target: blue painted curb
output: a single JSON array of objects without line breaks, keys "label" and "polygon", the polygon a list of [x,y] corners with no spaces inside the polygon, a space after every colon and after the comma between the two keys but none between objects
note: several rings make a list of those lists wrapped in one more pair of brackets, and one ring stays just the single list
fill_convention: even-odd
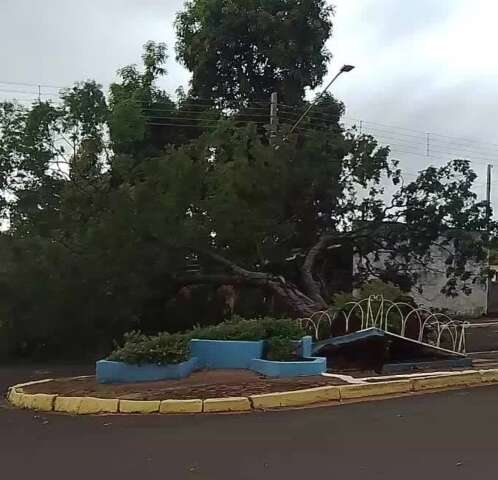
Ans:
[{"label": "blue painted curb", "polygon": [[114,361],[104,360],[96,362],[96,374],[98,383],[138,382],[185,378],[196,369],[206,368],[211,369],[250,369],[270,377],[289,377],[318,375],[326,371],[326,358],[312,357],[312,338],[308,335],[300,340],[295,342],[297,350],[303,358],[310,358],[306,361],[284,362],[263,360],[265,341],[239,341],[194,339],[190,340],[190,353],[193,357],[189,360],[178,364],[158,365],[154,364],[134,365]]},{"label": "blue painted curb", "polygon": [[101,360],[96,363],[96,377],[98,383],[109,383],[154,381],[168,379],[180,379],[189,376],[197,367],[197,358],[193,357],[186,361],[178,364],[157,365],[153,364],[137,365],[128,364],[121,362]]},{"label": "blue painted curb", "polygon": [[284,362],[278,361],[272,361],[260,359],[253,359],[250,365],[250,369],[265,376],[283,378],[303,376],[314,376],[326,372],[327,366],[325,357],[313,357],[305,361]]},{"label": "blue painted curb", "polygon": [[260,359],[263,355],[264,341],[240,341],[191,339],[190,344],[190,351],[192,356],[197,357],[199,368],[224,369],[248,369],[252,359]]}]

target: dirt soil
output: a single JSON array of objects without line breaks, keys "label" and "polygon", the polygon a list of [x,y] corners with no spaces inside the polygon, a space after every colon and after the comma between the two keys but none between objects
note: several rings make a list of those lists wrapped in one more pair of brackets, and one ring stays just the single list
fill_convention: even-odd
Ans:
[{"label": "dirt soil", "polygon": [[40,393],[57,394],[61,396],[92,396],[100,398],[112,398],[140,400],[189,399],[201,399],[234,396],[245,396],[266,393],[297,390],[322,386],[345,384],[339,379],[321,376],[281,379],[273,379],[265,377],[248,370],[207,370],[195,372],[185,379],[121,384],[97,384],[95,376],[83,378],[63,378],[23,388],[26,393]]}]

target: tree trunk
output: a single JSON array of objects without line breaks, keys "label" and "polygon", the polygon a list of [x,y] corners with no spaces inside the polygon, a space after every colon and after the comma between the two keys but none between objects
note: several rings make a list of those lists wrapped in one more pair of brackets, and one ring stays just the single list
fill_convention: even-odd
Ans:
[{"label": "tree trunk", "polygon": [[336,238],[334,235],[322,235],[315,245],[311,247],[306,256],[303,264],[301,268],[301,276],[305,291],[308,296],[324,309],[327,308],[327,304],[322,295],[322,285],[320,281],[315,280],[314,275],[314,270],[317,259],[325,249],[336,248],[340,247],[340,244],[335,245],[331,245],[332,241]]},{"label": "tree trunk", "polygon": [[304,318],[309,317],[316,312],[328,308],[322,297],[316,298],[312,298],[301,291],[298,287],[281,277],[262,272],[255,272],[244,269],[223,257],[213,252],[202,252],[207,255],[212,259],[228,268],[232,273],[210,274],[196,273],[180,276],[176,278],[178,286],[198,284],[227,285],[244,285],[258,287],[266,290],[274,294],[283,303],[290,316],[297,318]]},{"label": "tree trunk", "polygon": [[326,309],[327,307],[324,303],[315,301],[307,296],[293,285],[286,283],[285,284],[279,283],[272,283],[267,286],[285,305],[290,315],[295,318],[308,318],[317,312]]}]

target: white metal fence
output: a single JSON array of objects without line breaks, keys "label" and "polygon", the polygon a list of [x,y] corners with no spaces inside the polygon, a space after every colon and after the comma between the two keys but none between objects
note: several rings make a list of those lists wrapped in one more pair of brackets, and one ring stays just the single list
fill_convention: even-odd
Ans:
[{"label": "white metal fence", "polygon": [[386,299],[381,295],[372,295],[367,298],[357,301],[349,302],[339,309],[334,308],[315,312],[311,317],[299,319],[300,324],[312,334],[317,341],[332,336],[333,326],[342,321],[345,334],[369,328],[378,328],[391,333],[423,343],[459,353],[465,353],[466,349],[465,340],[465,331],[469,323],[452,319],[444,313],[433,312],[426,308],[414,306],[404,302],[395,302]]}]

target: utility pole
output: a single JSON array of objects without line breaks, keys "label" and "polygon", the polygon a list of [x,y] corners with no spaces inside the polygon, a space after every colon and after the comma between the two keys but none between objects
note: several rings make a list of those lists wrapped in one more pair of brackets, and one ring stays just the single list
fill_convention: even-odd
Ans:
[{"label": "utility pole", "polygon": [[[490,230],[491,210],[491,182],[492,164],[488,164],[487,167],[486,199],[487,209],[486,215],[487,219],[487,227],[488,235]],[[489,293],[490,283],[489,272],[486,279],[486,314],[488,313],[489,307],[489,298],[490,292]],[[490,249],[488,246],[487,255],[487,267],[489,270],[490,256]],[[490,240],[488,237],[488,243]]]},{"label": "utility pole", "polygon": [[278,128],[278,95],[275,91],[271,94],[270,113],[270,144],[272,144],[277,134]]},{"label": "utility pole", "polygon": [[486,201],[488,209],[488,222],[491,208],[491,180],[492,164],[488,164],[487,167],[487,173],[486,194]]}]

